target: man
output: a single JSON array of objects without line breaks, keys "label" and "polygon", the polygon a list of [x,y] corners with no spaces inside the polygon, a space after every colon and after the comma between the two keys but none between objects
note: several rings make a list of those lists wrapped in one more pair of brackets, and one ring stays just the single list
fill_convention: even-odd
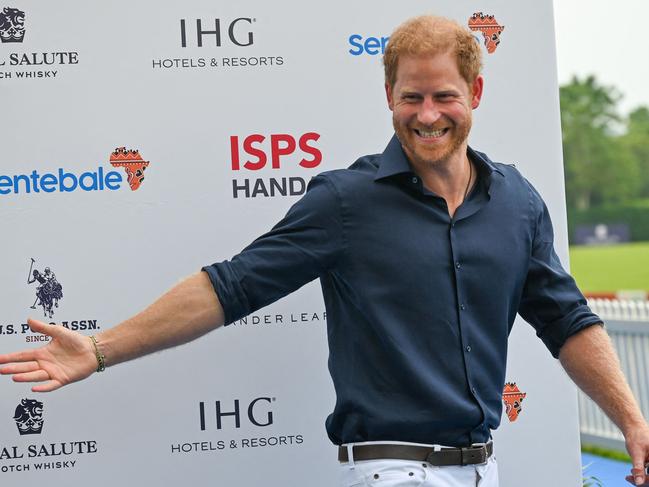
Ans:
[{"label": "man", "polygon": [[530,322],[553,355],[559,358],[573,380],[597,402],[624,433],[634,466],[629,482],[647,486],[644,466],[649,454],[649,429],[624,379],[606,333],[554,253],[552,229],[547,210],[538,193],[512,166],[497,164],[467,146],[473,111],[480,105],[483,89],[480,49],[470,33],[450,20],[425,15],[402,24],[393,34],[385,54],[386,92],[396,134],[382,154],[362,157],[347,170],[327,172],[313,179],[307,192],[280,223],[229,261],[215,264],[186,279],[138,315],[90,339],[60,327],[29,321],[33,330],[53,337],[45,348],[0,356],[3,374],[12,374],[17,382],[41,382],[33,391],[51,391],[112,365],[192,340],[270,303],[318,277],[321,281],[327,310],[331,373],[337,395],[336,407],[327,420],[328,437],[338,446],[344,485],[362,485],[380,480],[382,485],[495,486],[499,483],[489,435],[500,423],[508,335],[517,312]]}]

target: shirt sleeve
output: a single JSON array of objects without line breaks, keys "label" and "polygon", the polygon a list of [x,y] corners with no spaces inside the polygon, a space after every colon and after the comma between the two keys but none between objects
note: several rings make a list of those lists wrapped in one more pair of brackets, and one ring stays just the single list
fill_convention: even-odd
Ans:
[{"label": "shirt sleeve", "polygon": [[330,180],[324,174],[311,179],[306,193],[270,231],[257,239],[230,260],[202,267],[209,277],[225,313],[225,324],[229,324],[283,297],[325,273],[333,266],[342,246],[342,238],[339,197]]},{"label": "shirt sleeve", "polygon": [[532,208],[536,224],[530,261],[519,310],[519,314],[535,328],[537,334],[555,358],[557,358],[561,347],[570,336],[584,328],[603,321],[589,309],[585,298],[578,288],[574,280],[563,268],[554,248],[554,239],[552,223],[546,206],[540,196],[530,185],[532,193]]}]

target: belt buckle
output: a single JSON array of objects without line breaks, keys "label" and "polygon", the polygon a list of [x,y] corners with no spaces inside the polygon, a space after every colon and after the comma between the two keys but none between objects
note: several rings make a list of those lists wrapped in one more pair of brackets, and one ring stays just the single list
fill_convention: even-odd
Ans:
[{"label": "belt buckle", "polygon": [[461,465],[463,466],[467,465],[482,464],[487,462],[487,451],[486,444],[474,444],[473,446],[461,448]]}]

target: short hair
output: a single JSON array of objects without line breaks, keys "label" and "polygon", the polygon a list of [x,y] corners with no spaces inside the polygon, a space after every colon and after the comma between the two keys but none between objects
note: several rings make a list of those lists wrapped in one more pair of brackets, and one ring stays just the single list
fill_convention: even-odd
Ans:
[{"label": "short hair", "polygon": [[470,86],[478,76],[482,68],[482,53],[479,44],[470,31],[454,21],[443,17],[431,15],[424,15],[408,19],[396,28],[390,37],[383,58],[386,83],[393,87],[396,81],[398,62],[400,56],[407,55],[434,55],[449,52],[455,55],[459,72]]}]

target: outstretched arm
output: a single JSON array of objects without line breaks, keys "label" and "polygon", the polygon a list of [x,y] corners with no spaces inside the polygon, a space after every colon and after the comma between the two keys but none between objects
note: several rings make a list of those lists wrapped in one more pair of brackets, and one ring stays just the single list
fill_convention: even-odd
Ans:
[{"label": "outstretched arm", "polygon": [[623,376],[618,358],[607,334],[601,326],[591,326],[571,336],[560,350],[559,360],[573,381],[587,394],[592,398],[607,415],[621,429],[626,441],[626,447],[633,463],[632,476],[627,477],[628,482],[649,487],[649,479],[645,472],[645,465],[649,458],[649,428],[642,414],[626,380]]},{"label": "outstretched arm", "polygon": [[[188,342],[205,334],[224,323],[224,311],[205,272],[199,272],[179,283],[142,312],[118,325],[96,336],[100,353],[104,355],[107,366],[134,359],[147,354]],[[54,326],[34,320],[28,320],[33,331],[50,336],[52,340],[44,347],[0,356],[0,364],[10,364],[0,369],[1,374],[13,375],[14,382],[43,382],[31,388],[35,392],[48,392],[89,376],[98,368],[94,347],[90,338],[60,326]]]}]

